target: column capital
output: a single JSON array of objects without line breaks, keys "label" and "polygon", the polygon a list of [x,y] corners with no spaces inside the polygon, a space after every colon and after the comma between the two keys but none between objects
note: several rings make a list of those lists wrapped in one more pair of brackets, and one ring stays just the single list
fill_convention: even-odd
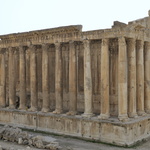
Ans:
[{"label": "column capital", "polygon": [[54,43],[56,50],[60,50],[60,47],[61,43],[60,42],[56,42]]},{"label": "column capital", "polygon": [[119,37],[118,39],[119,45],[126,45],[125,37]]},{"label": "column capital", "polygon": [[0,54],[4,54],[6,50],[4,48],[0,48]]},{"label": "column capital", "polygon": [[144,47],[144,41],[142,40],[138,40],[136,41],[137,45],[137,49],[140,49],[144,50],[143,45]]},{"label": "column capital", "polygon": [[19,48],[20,55],[21,53],[22,55],[25,51],[26,50],[24,46],[20,45]]},{"label": "column capital", "polygon": [[150,49],[150,42],[146,41],[145,44],[146,49]]},{"label": "column capital", "polygon": [[42,49],[45,50],[46,50],[50,47],[49,46],[47,43],[43,43],[42,45]]},{"label": "column capital", "polygon": [[102,46],[104,46],[108,45],[109,41],[109,39],[107,38],[103,38],[102,41]]},{"label": "column capital", "polygon": [[13,48],[12,47],[8,47],[8,51],[11,52],[13,52]]},{"label": "column capital", "polygon": [[130,47],[136,44],[136,40],[134,38],[130,38],[126,40],[128,41],[127,42]]},{"label": "column capital", "polygon": [[36,50],[37,46],[36,48],[36,45],[31,45],[29,46],[31,50]]},{"label": "column capital", "polygon": [[84,48],[89,48],[90,42],[88,39],[85,39],[83,40]]},{"label": "column capital", "polygon": [[75,42],[73,41],[69,41],[69,46],[71,49],[75,47]]},{"label": "column capital", "polygon": [[74,44],[75,41],[74,40],[70,40],[69,43],[70,44]]}]

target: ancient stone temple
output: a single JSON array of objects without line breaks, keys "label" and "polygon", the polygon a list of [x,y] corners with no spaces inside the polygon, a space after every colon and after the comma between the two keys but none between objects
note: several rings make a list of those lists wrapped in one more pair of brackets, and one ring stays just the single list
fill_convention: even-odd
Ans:
[{"label": "ancient stone temple", "polygon": [[106,29],[82,32],[82,25],[68,26],[55,28],[0,36],[0,124],[16,125],[20,127],[53,133],[62,134],[92,140],[100,141],[124,146],[126,145],[130,146],[141,140],[150,136],[150,13],[149,16],[141,19],[130,22],[127,24],[115,21],[111,29]]}]

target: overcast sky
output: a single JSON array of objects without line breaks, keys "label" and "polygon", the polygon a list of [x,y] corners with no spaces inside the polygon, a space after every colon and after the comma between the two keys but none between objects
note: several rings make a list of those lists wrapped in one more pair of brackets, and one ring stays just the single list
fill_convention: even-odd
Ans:
[{"label": "overcast sky", "polygon": [[38,30],[48,28],[52,28],[61,26],[74,25],[80,24],[83,25],[83,31],[110,28],[114,21],[120,21],[126,23],[129,21],[135,20],[144,17],[148,16],[148,11],[150,8],[150,0],[0,0],[0,35],[5,34],[22,32],[34,30]]}]

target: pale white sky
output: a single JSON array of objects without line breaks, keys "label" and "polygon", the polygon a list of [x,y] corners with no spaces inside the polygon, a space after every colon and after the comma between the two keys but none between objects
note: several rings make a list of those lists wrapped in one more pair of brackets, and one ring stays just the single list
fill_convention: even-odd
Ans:
[{"label": "pale white sky", "polygon": [[0,35],[12,33],[24,32],[27,31],[58,27],[60,26],[75,25],[79,24],[83,25],[83,29],[84,31],[88,30],[92,30],[109,28],[112,26],[113,22],[117,20],[126,23],[130,21],[148,16],[148,11],[150,8],[150,0],[0,0]]}]

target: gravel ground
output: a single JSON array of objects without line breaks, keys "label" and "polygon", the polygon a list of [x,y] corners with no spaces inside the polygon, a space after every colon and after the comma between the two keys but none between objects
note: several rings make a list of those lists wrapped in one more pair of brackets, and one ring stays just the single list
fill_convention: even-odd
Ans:
[{"label": "gravel ground", "polygon": [[[32,134],[45,136],[52,139],[53,141],[57,141],[63,149],[64,150],[149,150],[150,148],[150,140],[149,138],[146,142],[139,144],[139,145],[132,148],[125,148],[113,146],[105,144],[97,143],[88,142],[83,140],[76,139],[68,137],[59,136],[49,135],[49,136],[47,135],[35,133],[29,132]],[[26,145],[17,145],[19,144],[4,141],[0,141],[0,145],[4,148],[9,148],[13,150],[40,150],[36,148],[30,148]]]}]

